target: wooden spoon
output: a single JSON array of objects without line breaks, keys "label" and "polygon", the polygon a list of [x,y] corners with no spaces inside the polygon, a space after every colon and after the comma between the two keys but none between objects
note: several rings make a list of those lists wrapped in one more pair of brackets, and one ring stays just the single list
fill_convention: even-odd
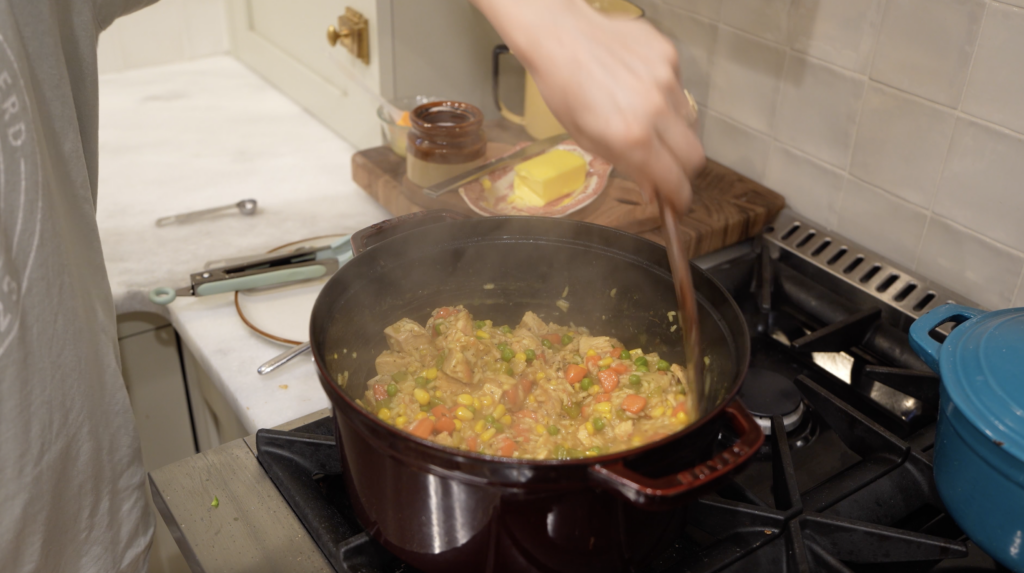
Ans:
[{"label": "wooden spoon", "polygon": [[691,379],[689,384],[692,395],[692,403],[696,408],[694,420],[699,419],[705,411],[704,396],[704,363],[701,349],[697,302],[691,275],[689,260],[680,236],[677,215],[659,196],[658,202],[678,305],[678,318],[682,335],[682,341],[685,354],[685,369]]}]

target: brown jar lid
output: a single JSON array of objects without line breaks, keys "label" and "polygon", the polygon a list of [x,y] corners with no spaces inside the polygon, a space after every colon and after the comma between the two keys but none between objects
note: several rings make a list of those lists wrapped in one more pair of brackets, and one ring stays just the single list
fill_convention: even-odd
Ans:
[{"label": "brown jar lid", "polygon": [[417,158],[429,162],[446,164],[471,162],[482,158],[486,153],[486,139],[482,130],[483,114],[479,108],[468,103],[453,101],[437,101],[421,105],[412,110],[410,117],[411,127],[408,134],[407,152]]}]

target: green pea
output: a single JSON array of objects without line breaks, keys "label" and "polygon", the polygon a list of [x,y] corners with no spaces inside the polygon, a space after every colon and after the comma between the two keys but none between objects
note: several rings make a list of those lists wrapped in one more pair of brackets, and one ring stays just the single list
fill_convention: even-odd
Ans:
[{"label": "green pea", "polygon": [[605,427],[606,423],[603,417],[596,417],[591,420],[595,431],[601,432]]},{"label": "green pea", "polygon": [[535,360],[536,358],[536,354],[534,350],[532,349],[526,349],[525,354],[527,362],[531,362]]},{"label": "green pea", "polygon": [[429,405],[420,405],[419,408],[421,412],[428,412],[431,410],[431,406]]},{"label": "green pea", "polygon": [[583,457],[583,452],[577,449],[573,448],[566,449],[566,457],[571,459],[574,458],[579,458]]},{"label": "green pea", "polygon": [[568,334],[563,334],[561,338],[562,346],[565,346],[569,344],[573,341],[573,337]]},{"label": "green pea", "polygon": [[586,377],[581,380],[580,385],[580,389],[584,391],[589,390],[593,384],[593,380],[588,377]]},{"label": "green pea", "polygon": [[443,323],[440,321],[438,321],[434,323],[434,327],[435,334],[439,335],[443,334],[441,327]]},{"label": "green pea", "polygon": [[489,426],[490,426],[494,425],[495,421],[495,417],[492,415],[487,415],[484,419],[485,423]]},{"label": "green pea", "polygon": [[431,408],[444,404],[436,397],[431,397],[427,405]]},{"label": "green pea", "polygon": [[415,379],[415,383],[417,387],[424,387],[427,385],[428,381],[424,376],[417,376]]},{"label": "green pea", "polygon": [[630,385],[640,385],[642,381],[640,376],[636,374],[631,374],[628,379]]},{"label": "green pea", "polygon": [[601,453],[601,448],[597,446],[594,446],[587,451],[588,454],[591,454],[596,455]]},{"label": "green pea", "polygon": [[547,429],[547,431],[551,436],[555,436],[559,433],[560,429],[556,426],[555,425],[550,425]]},{"label": "green pea", "polygon": [[501,359],[505,362],[509,362],[515,357],[515,353],[509,346],[504,346],[501,350]]},{"label": "green pea", "polygon": [[511,328],[507,325],[503,325],[499,330],[504,334],[508,335],[512,333],[513,332]]},{"label": "green pea", "polygon": [[508,376],[513,377],[514,377],[515,374],[513,369],[511,365],[510,364],[506,364],[503,370],[503,373]]},{"label": "green pea", "polygon": [[377,407],[379,408],[381,407],[388,408],[390,407],[392,403],[392,399],[390,397],[382,400],[377,401]]},{"label": "green pea", "polygon": [[556,459],[564,460],[568,458],[568,453],[566,448],[562,445],[558,445],[555,450],[555,455]]},{"label": "green pea", "polygon": [[487,326],[486,321],[474,321],[474,328],[477,330],[483,329]]},{"label": "green pea", "polygon": [[648,366],[648,361],[646,357],[644,356],[638,356],[633,362],[637,367],[644,366],[644,367]]},{"label": "green pea", "polygon": [[400,383],[406,381],[409,377],[409,372],[402,370],[404,371],[398,371],[391,375],[392,380]]},{"label": "green pea", "polygon": [[660,358],[657,363],[657,370],[662,371],[668,371],[671,366],[669,362]]},{"label": "green pea", "polygon": [[553,349],[553,345],[552,343],[549,339],[545,338],[541,341],[543,347],[547,349]]},{"label": "green pea", "polygon": [[630,355],[628,351],[624,349],[620,352],[620,353],[618,357],[620,360],[630,360]]},{"label": "green pea", "polygon": [[477,410],[476,409],[474,406],[467,406],[467,409],[472,413],[475,415]]},{"label": "green pea", "polygon": [[645,373],[649,372],[649,368],[646,364],[641,366],[637,366],[636,369],[637,372],[641,372]]},{"label": "green pea", "polygon": [[563,412],[567,414],[572,420],[578,418],[581,412],[581,406],[577,404],[566,404],[562,406]]},{"label": "green pea", "polygon": [[439,369],[443,368],[445,356],[443,355],[439,355],[435,361],[435,367]]},{"label": "green pea", "polygon": [[500,433],[504,432],[505,429],[503,424],[499,423],[495,423],[494,422],[493,427],[496,431],[496,433]]},{"label": "green pea", "polygon": [[387,384],[386,390],[388,397],[394,397],[398,392],[398,388],[395,383]]}]

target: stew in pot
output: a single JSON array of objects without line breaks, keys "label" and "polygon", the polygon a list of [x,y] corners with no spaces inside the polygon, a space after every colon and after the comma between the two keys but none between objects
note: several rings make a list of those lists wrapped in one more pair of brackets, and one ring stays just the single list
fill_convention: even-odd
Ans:
[{"label": "stew in pot", "polygon": [[495,326],[490,320],[475,320],[463,306],[437,308],[424,326],[405,318],[384,330],[389,349],[376,358],[377,376],[368,383],[365,396],[357,401],[388,424],[441,445],[493,455],[534,459],[563,459],[597,455],[628,449],[662,438],[687,426],[691,420],[684,373],[681,368],[641,349],[626,350],[616,339],[591,334],[588,328],[547,324],[532,312],[527,312],[518,326]]}]

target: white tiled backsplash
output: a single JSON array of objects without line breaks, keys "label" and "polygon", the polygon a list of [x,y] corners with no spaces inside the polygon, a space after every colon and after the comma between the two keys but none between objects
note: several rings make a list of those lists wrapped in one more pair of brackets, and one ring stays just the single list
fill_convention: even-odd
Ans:
[{"label": "white tiled backsplash", "polygon": [[155,4],[117,20],[100,35],[98,51],[98,64],[100,74],[187,60],[227,52],[228,44],[225,0],[161,0]]},{"label": "white tiled backsplash", "polygon": [[701,105],[703,138],[708,156],[784,194],[792,209],[991,308],[1024,305],[1024,27],[1024,0],[706,0],[638,0],[649,20],[674,39],[678,47],[683,82]]}]

